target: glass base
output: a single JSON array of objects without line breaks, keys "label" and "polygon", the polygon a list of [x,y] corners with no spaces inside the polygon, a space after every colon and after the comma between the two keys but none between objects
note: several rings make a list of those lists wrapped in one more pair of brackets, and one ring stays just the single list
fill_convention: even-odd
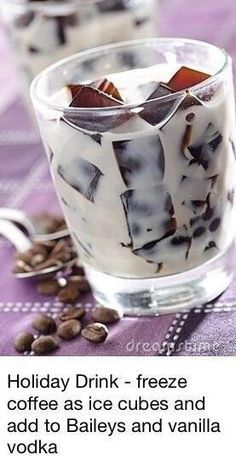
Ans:
[{"label": "glass base", "polygon": [[86,274],[92,287],[94,296],[98,303],[104,306],[115,309],[126,315],[144,316],[151,315],[160,315],[178,312],[185,312],[195,307],[198,307],[218,297],[231,283],[233,276],[231,265],[232,247],[223,254],[192,270],[174,275],[165,277],[145,279],[137,279],[121,278],[113,276],[97,271],[90,266],[85,265]]}]

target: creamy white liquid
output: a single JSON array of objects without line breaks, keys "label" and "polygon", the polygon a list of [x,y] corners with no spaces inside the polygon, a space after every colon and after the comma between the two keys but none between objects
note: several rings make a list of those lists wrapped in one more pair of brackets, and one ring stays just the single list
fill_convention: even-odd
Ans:
[{"label": "creamy white liquid", "polygon": [[[181,109],[182,95],[159,123],[154,127],[134,112],[134,117],[119,126],[102,133],[100,143],[93,139],[89,132],[60,119],[52,120],[52,114],[39,116],[42,133],[51,157],[51,167],[55,184],[65,216],[82,260],[96,269],[119,277],[147,277],[168,275],[181,272],[200,265],[226,250],[233,241],[235,229],[234,191],[236,182],[234,139],[235,125],[233,88],[219,85],[210,100]],[[140,105],[142,98],[139,85],[158,80],[168,82],[178,68],[165,65],[142,70],[135,70],[108,78],[116,84],[125,101],[136,99]],[[187,125],[193,127],[188,147],[181,149]],[[203,163],[196,163],[193,154],[203,143]],[[63,89],[59,97],[58,93],[52,98],[58,102],[68,101]],[[134,168],[124,174],[122,167],[129,164],[132,158]],[[91,197],[91,186],[96,186]],[[195,114],[189,123],[189,114]],[[123,154],[120,150],[123,141]]]}]

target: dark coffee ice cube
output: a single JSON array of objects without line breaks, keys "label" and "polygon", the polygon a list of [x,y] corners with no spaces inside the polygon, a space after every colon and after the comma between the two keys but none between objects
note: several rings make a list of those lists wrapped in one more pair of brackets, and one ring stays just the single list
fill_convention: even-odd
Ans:
[{"label": "dark coffee ice cube", "polygon": [[168,83],[168,87],[172,89],[172,90],[176,92],[188,89],[210,78],[210,75],[190,68],[183,66],[176,73],[171,79]]},{"label": "dark coffee ice cube", "polygon": [[[148,97],[147,102],[141,105],[144,109],[138,115],[143,118],[143,119],[153,126],[157,125],[164,120],[170,115],[172,110],[175,106],[177,102],[175,98],[171,97],[175,92],[163,83],[159,83],[153,93]],[[168,99],[160,100],[154,100],[166,96],[170,96],[169,101]]]},{"label": "dark coffee ice cube", "polygon": [[114,98],[115,99],[123,102],[123,100],[118,90],[112,82],[105,78],[91,83],[91,87],[93,87],[103,92],[109,96]]},{"label": "dark coffee ice cube", "polygon": [[[82,86],[82,87],[71,102],[69,109],[64,111],[64,119],[74,125],[86,130],[96,132],[105,132],[120,125],[132,117],[134,116],[129,110],[122,109],[123,105],[122,101],[117,100],[101,91],[90,86]],[[80,112],[77,111],[73,112],[73,109],[79,109],[80,107],[84,110]],[[103,113],[102,111],[97,112],[96,109],[101,109],[102,108],[106,108]],[[95,109],[94,111],[88,111],[91,109]],[[88,109],[87,113],[84,109]],[[111,110],[114,106],[114,111]]]},{"label": "dark coffee ice cube", "polygon": [[66,87],[70,90],[72,98],[72,102],[75,99],[76,95],[80,92],[83,87],[83,85],[77,84],[68,84]]},{"label": "dark coffee ice cube", "polygon": [[216,153],[219,146],[222,142],[223,138],[221,133],[210,123],[207,128],[202,137],[201,141],[199,141],[199,144],[191,145],[187,148],[196,163],[202,166],[207,171],[210,165],[210,164],[214,162],[215,153]]},{"label": "dark coffee ice cube", "polygon": [[86,198],[90,201],[94,202],[95,195],[97,190],[100,179],[103,174],[96,166],[89,162],[83,159],[77,158],[73,162],[63,165],[59,165],[58,170],[59,175],[63,178],[65,182],[75,189]]},{"label": "dark coffee ice cube", "polygon": [[[90,87],[102,92],[107,95],[119,101],[123,102],[123,99],[122,99],[118,90],[112,82],[105,78],[95,81],[91,82],[89,86]],[[73,106],[77,106],[78,101],[74,100],[77,95],[85,86],[81,84],[68,84],[67,87],[71,91],[72,97],[72,101],[74,101],[74,103],[72,102]],[[80,98],[81,100],[81,96],[77,96]]]},{"label": "dark coffee ice cube", "polygon": [[96,108],[121,106],[122,104],[121,102],[108,95],[101,91],[90,86],[82,86],[81,88],[72,101],[69,107],[78,108]]},{"label": "dark coffee ice cube", "polygon": [[164,150],[160,139],[158,135],[152,135],[150,136],[140,137],[132,140],[116,141],[113,142],[113,147],[122,178],[129,189],[140,188],[138,187],[147,188],[158,185],[163,179],[165,167]]},{"label": "dark coffee ice cube", "polygon": [[174,210],[171,198],[169,194],[162,185],[149,187],[139,189],[131,189],[125,192],[120,196],[123,204],[126,216],[128,229],[131,239],[131,245],[134,253],[138,249],[143,249],[144,251],[152,248],[152,244],[156,243],[165,237],[174,234],[176,227],[175,219],[173,214]]}]

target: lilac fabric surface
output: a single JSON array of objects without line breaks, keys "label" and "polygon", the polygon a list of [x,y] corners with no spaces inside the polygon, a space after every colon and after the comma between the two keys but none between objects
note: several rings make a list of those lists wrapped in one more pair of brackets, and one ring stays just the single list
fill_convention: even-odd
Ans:
[{"label": "lilac fabric surface", "polygon": [[[152,318],[126,318],[111,327],[108,339],[103,345],[92,345],[82,338],[64,344],[53,354],[58,355],[158,355],[236,355],[236,314],[234,313],[236,304],[236,280],[229,290],[215,302],[208,305],[203,309],[196,309],[188,313]],[[1,93],[0,102],[0,205],[22,209],[29,213],[38,213],[44,211],[58,212],[59,208],[49,173],[46,159],[36,131],[32,127],[18,95],[18,85],[13,66],[8,53],[3,33],[0,27],[0,53],[2,60],[6,65],[0,72]],[[235,0],[227,0],[223,2],[208,0],[198,3],[197,10],[195,0],[162,0],[161,5],[161,34],[166,35],[187,36],[209,41],[226,48],[236,61],[236,47],[234,21],[236,10]],[[20,281],[13,278],[11,272],[13,248],[0,237],[0,355],[16,355],[13,345],[14,335],[23,329],[31,329],[32,315],[38,311],[46,312],[56,317],[64,307],[54,299],[49,299],[36,294],[36,286],[34,282]],[[88,296],[82,304],[88,309],[87,320],[94,304],[92,297]]]}]

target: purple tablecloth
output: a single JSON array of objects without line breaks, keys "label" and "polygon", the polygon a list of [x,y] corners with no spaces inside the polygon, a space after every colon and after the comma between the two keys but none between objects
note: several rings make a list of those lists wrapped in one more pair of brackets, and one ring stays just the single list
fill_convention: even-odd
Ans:
[{"label": "purple tablecloth", "polygon": [[[201,309],[196,309],[188,313],[152,318],[126,318],[111,327],[108,339],[103,345],[97,346],[91,345],[82,338],[63,345],[53,354],[58,355],[144,355],[236,355],[236,313],[234,313],[236,302],[236,280],[230,288],[221,298]],[[1,63],[5,64],[0,73],[0,205],[22,209],[29,213],[38,213],[44,210],[54,212],[59,209],[41,144],[38,139],[38,134],[32,127],[18,95],[19,91],[14,67],[4,34],[0,27],[0,49]],[[235,0],[214,1],[208,0],[197,3],[193,0],[161,0],[161,35],[187,36],[209,41],[227,49],[236,62],[236,36],[235,26],[236,6]],[[42,311],[56,316],[63,307],[56,299],[50,299],[40,296],[36,292],[34,283],[18,281],[12,277],[10,270],[13,249],[6,241],[0,238],[0,355],[16,355],[12,342],[15,334],[23,329],[29,329],[33,312]],[[88,309],[87,320],[94,304],[90,295],[83,304]]]}]

